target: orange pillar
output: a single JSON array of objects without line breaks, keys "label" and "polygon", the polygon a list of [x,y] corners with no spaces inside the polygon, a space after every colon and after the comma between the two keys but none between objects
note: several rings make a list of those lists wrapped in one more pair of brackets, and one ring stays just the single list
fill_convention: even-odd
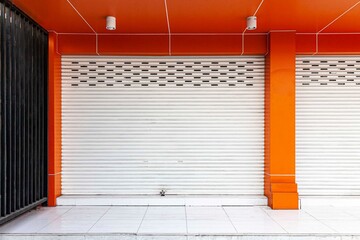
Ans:
[{"label": "orange pillar", "polygon": [[295,32],[271,32],[269,35],[269,53],[266,57],[265,84],[265,194],[268,198],[269,206],[274,209],[298,209],[298,199],[297,186],[295,182],[295,56]]},{"label": "orange pillar", "polygon": [[48,54],[48,70],[48,119],[48,206],[56,206],[56,198],[61,195],[61,56],[57,52],[57,38],[56,33],[49,33],[48,48],[49,53]]}]

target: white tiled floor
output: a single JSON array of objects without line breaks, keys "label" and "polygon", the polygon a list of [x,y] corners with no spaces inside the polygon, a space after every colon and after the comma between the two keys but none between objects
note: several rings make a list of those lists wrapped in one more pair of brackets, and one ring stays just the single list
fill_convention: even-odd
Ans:
[{"label": "white tiled floor", "polygon": [[334,236],[343,234],[360,235],[360,207],[336,207],[332,206],[310,207],[300,210],[284,210],[276,211],[264,206],[252,207],[181,207],[157,206],[151,207],[95,206],[91,207],[79,206],[67,207],[42,208],[29,212],[18,218],[0,227],[0,234],[10,233],[15,234],[34,234],[38,233],[55,234],[65,233],[70,234],[87,233],[102,234],[115,233],[119,234],[158,235],[221,235],[262,234],[294,235],[299,234],[326,234]]}]

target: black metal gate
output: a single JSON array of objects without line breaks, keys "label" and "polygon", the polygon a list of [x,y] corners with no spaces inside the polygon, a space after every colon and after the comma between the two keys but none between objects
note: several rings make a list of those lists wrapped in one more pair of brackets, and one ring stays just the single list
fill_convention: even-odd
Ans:
[{"label": "black metal gate", "polygon": [[0,0],[0,78],[0,122],[0,154],[1,158],[0,169],[0,224],[5,222],[30,209],[42,203],[46,202],[47,198],[47,67],[48,41],[47,32],[14,6],[8,0]]}]

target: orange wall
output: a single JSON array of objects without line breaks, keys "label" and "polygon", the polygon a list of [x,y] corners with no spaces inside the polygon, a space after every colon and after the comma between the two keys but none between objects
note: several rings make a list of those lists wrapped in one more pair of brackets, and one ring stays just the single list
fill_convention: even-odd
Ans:
[{"label": "orange wall", "polygon": [[61,196],[61,57],[57,52],[57,48],[56,41],[57,37],[55,33],[49,33],[49,42],[48,48],[49,52],[48,93],[49,98],[48,101],[49,108],[48,117],[48,147],[49,145],[48,154],[48,206],[56,206],[56,197]]}]

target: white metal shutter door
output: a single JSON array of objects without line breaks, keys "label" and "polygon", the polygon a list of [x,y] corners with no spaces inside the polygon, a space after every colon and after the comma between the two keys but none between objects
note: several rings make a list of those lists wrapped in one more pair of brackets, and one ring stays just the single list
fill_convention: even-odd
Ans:
[{"label": "white metal shutter door", "polygon": [[360,195],[360,57],[324,57],[297,57],[296,90],[296,165],[298,189],[300,195],[304,196],[335,195]]},{"label": "white metal shutter door", "polygon": [[263,144],[264,126],[264,57],[228,58],[147,58],[89,57],[63,56],[62,61],[62,194],[158,194],[163,189],[169,194],[263,194],[264,156]]}]

